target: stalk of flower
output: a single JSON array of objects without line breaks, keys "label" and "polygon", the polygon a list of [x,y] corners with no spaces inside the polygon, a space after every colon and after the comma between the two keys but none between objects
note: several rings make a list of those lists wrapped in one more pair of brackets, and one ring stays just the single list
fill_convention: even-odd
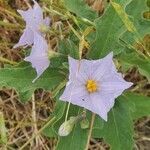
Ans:
[{"label": "stalk of flower", "polygon": [[48,58],[48,45],[45,39],[45,33],[47,30],[50,23],[50,18],[46,17],[44,20],[43,15],[43,13],[41,8],[35,0],[33,0],[34,4],[33,8],[29,8],[27,11],[19,10],[18,9],[18,13],[22,16],[26,23],[26,27],[19,41],[14,47],[15,48],[19,47],[20,46],[29,46],[33,44],[33,45],[30,56],[26,57],[24,60],[32,63],[32,67],[36,69],[37,75],[37,77],[31,82],[35,82],[35,80],[39,78],[42,74],[48,67],[50,63],[49,59]]},{"label": "stalk of flower", "polygon": [[87,60],[83,59],[79,60],[76,60],[70,57],[68,58],[69,60],[69,81],[68,81],[65,89],[63,94],[61,95],[60,100],[65,101],[71,102],[71,103],[85,108],[97,114],[106,121],[107,121],[107,114],[114,105],[115,101],[116,98],[120,95],[121,95],[124,90],[132,86],[132,82],[127,82],[123,79],[121,74],[116,72],[117,71],[113,62],[113,53],[111,53],[102,59],[94,60]]}]

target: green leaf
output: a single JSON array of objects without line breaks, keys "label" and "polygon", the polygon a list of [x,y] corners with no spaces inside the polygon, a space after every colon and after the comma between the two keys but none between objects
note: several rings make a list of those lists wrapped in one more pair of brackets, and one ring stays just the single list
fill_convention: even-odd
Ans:
[{"label": "green leaf", "polygon": [[84,1],[85,0],[64,0],[64,6],[71,12],[75,13],[77,16],[88,19],[89,20],[93,21],[97,16],[96,12],[93,11]]},{"label": "green leaf", "polygon": [[139,20],[144,19],[143,16],[143,12],[150,9],[148,8],[147,4],[147,0],[137,0],[139,1],[135,0],[132,0],[130,3],[130,5],[129,3],[126,9],[126,11],[127,11],[129,15],[133,16],[136,20]]},{"label": "green leaf", "polygon": [[116,102],[114,108],[109,112],[108,117],[108,121],[103,123],[105,124],[101,130],[97,130],[93,132],[93,137],[100,138],[104,138],[104,139],[110,146],[112,150],[132,150],[133,146],[133,137],[132,139],[133,133],[133,125],[131,116],[129,106],[128,108],[128,104],[125,99],[126,98],[120,97],[116,100]]},{"label": "green leaf", "polygon": [[20,98],[21,101],[24,102],[28,101],[31,97],[34,91],[38,88],[42,88],[45,90],[51,90],[61,83],[65,78],[65,76],[61,74],[59,69],[53,68],[48,68],[39,79],[34,82],[36,83],[32,83],[33,79],[36,77],[36,73],[34,69],[30,66],[28,66],[21,68],[21,65],[20,67],[14,68],[4,68],[0,69],[0,86],[3,87],[3,86],[8,87],[14,88],[19,94]]},{"label": "green leaf", "polygon": [[150,9],[150,0],[147,0],[147,5]]},{"label": "green leaf", "polygon": [[79,53],[77,45],[73,42],[73,39],[70,40],[70,39],[65,40],[67,39],[63,40],[62,39],[59,43],[59,52],[67,56],[68,56],[68,55],[73,57],[74,58],[78,59],[79,57]]},{"label": "green leaf", "polygon": [[[119,53],[123,50],[123,46],[120,42],[120,38],[122,40],[129,45],[133,45],[136,41],[141,41],[145,34],[146,34],[150,33],[150,21],[147,20],[142,17],[142,11],[147,10],[146,1],[144,0],[144,3],[142,0],[136,1],[138,0],[124,0],[126,1],[115,0],[114,3],[122,9],[118,13],[118,10],[116,11],[117,8],[111,5],[110,4],[104,13],[101,17],[95,20],[96,31],[96,35],[95,42],[92,43],[91,49],[89,52],[88,57],[96,59],[97,58],[103,57],[109,53],[111,51],[113,51],[115,55]],[[133,29],[132,30],[136,28],[136,32],[130,32],[124,27],[126,26],[129,30]],[[127,14],[131,16],[129,17],[132,18],[132,22],[127,15]],[[122,19],[121,15],[122,16],[124,17]]]},{"label": "green leaf", "polygon": [[94,138],[104,138],[105,141],[109,144],[110,144],[112,150],[132,150],[133,146],[133,121],[131,120],[136,119],[137,119],[143,116],[147,116],[150,115],[150,108],[149,110],[150,102],[150,98],[148,97],[133,93],[128,92],[121,96],[117,99],[114,107],[109,113],[107,122],[104,122],[103,128],[101,129],[95,129],[93,130],[92,135]]},{"label": "green leaf", "polygon": [[141,41],[146,34],[150,34],[150,27],[149,29],[150,24],[150,20],[148,20],[144,18],[143,17],[143,12],[149,9],[147,5],[146,6],[146,1],[148,0],[132,0],[126,8],[126,10],[127,14],[131,16],[134,23],[135,27],[137,31],[137,33],[138,34],[134,35],[130,32],[126,31],[121,37],[121,39],[122,39],[127,43],[131,45],[132,45],[136,42],[140,41],[141,43]]},{"label": "green leaf", "polygon": [[137,31],[136,30],[132,22],[129,18],[125,11],[125,9],[123,9],[123,7],[117,3],[111,1],[111,3],[114,8],[120,17],[126,27],[128,31],[133,32]]},{"label": "green leaf", "polygon": [[74,41],[73,40],[75,39],[71,38],[67,38],[69,39],[61,40],[59,42],[58,52],[59,56],[53,57],[49,60],[51,60],[51,66],[60,68],[64,62],[68,62],[68,56],[70,56],[77,59],[79,58],[79,53],[78,48]]},{"label": "green leaf", "polygon": [[[119,38],[124,31],[125,31],[125,27],[123,23],[118,15],[114,9],[112,5],[109,5],[108,7],[102,16],[102,17],[99,18],[95,20],[96,32],[96,37],[95,41],[92,45],[91,49],[88,55],[88,57],[96,59],[97,58],[103,57],[109,53],[109,52],[113,51],[115,55],[122,51],[122,46],[119,42]],[[123,8],[130,0],[121,1],[117,0],[119,1],[116,0]]]},{"label": "green leaf", "polygon": [[119,61],[124,65],[125,64],[127,64],[129,68],[133,67],[133,66],[138,68],[139,72],[143,75],[147,77],[148,80],[150,80],[150,59],[146,59],[140,56],[132,50],[132,53],[130,50],[130,53],[127,53],[125,52],[118,56]]},{"label": "green leaf", "polygon": [[139,95],[141,94],[127,93],[124,95],[125,98],[128,102],[128,104],[130,108],[132,113],[132,117],[133,119],[137,119],[144,116],[149,116],[150,114],[150,97]]}]

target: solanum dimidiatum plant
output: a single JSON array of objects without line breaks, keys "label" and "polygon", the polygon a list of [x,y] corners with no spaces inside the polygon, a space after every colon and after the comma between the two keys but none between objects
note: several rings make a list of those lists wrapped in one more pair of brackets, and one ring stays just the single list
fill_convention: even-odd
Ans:
[{"label": "solanum dimidiatum plant", "polygon": [[[51,92],[52,98],[55,102],[55,109],[46,124],[40,129],[40,133],[51,138],[58,137],[56,150],[81,150],[88,149],[89,141],[91,137],[96,138],[103,138],[105,142],[109,144],[112,150],[132,150],[134,145],[134,135],[133,124],[135,120],[143,116],[148,116],[150,113],[150,99],[147,94],[135,93],[140,86],[132,81],[128,81],[124,78],[130,68],[136,67],[141,74],[149,81],[150,77],[150,55],[149,46],[143,42],[143,38],[150,35],[150,23],[148,15],[144,15],[149,13],[149,2],[146,0],[111,0],[105,7],[104,13],[100,15],[89,6],[82,0],[62,0],[52,3],[48,1],[38,4],[37,1],[33,0],[33,6],[26,10],[17,10],[25,22],[25,28],[19,42],[14,45],[14,52],[18,46],[27,51],[31,49],[24,61],[13,66],[7,66],[0,69],[0,86],[14,88],[20,97],[20,102],[27,103],[38,87]],[[56,32],[61,33],[58,37],[58,46],[56,51],[50,48],[48,35],[52,34],[53,28],[53,16],[59,16],[63,23]],[[65,31],[66,25],[68,27],[67,34]],[[47,17],[42,16],[46,11]],[[21,147],[23,148],[29,143],[26,143]],[[138,45],[143,48],[141,50]]]}]

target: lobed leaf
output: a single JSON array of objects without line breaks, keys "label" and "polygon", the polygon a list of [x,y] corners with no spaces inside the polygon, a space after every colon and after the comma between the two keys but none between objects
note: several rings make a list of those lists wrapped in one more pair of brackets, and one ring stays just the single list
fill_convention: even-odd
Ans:
[{"label": "lobed leaf", "polygon": [[146,76],[149,81],[150,79],[150,73],[149,75],[150,71],[150,59],[146,59],[140,56],[132,50],[132,51],[129,52],[131,53],[127,53],[125,52],[118,56],[119,60],[123,66],[124,65],[127,64],[128,66],[128,68],[135,67],[137,67],[139,71],[142,75]]},{"label": "lobed leaf", "polygon": [[125,41],[127,43],[131,45],[132,45],[136,42],[141,42],[142,44],[142,40],[143,38],[146,34],[150,34],[150,27],[149,29],[150,24],[150,20],[147,19],[143,17],[143,13],[148,10],[148,6],[146,5],[146,1],[148,0],[132,0],[127,6],[125,12],[126,10],[127,14],[131,16],[134,23],[134,25],[137,31],[137,34],[135,35],[130,32],[126,31],[121,37],[121,39]]},{"label": "lobed leaf", "polygon": [[[91,49],[88,55],[88,57],[96,59],[97,58],[103,57],[107,55],[109,52],[113,51],[115,55],[121,52],[123,48],[121,44],[119,42],[119,38],[121,35],[125,30],[124,24],[123,23],[118,15],[112,5],[109,5],[107,9],[105,11],[103,15],[99,18],[95,20],[96,32],[96,36],[95,41],[92,45]],[[123,7],[131,0],[124,0],[126,1],[120,0],[122,1],[117,0],[114,2],[118,2]]]},{"label": "lobed leaf", "polygon": [[118,14],[122,21],[126,27],[128,31],[133,32],[137,31],[136,30],[133,23],[132,22],[129,18],[122,6],[117,3],[111,1],[111,3],[114,8]]},{"label": "lobed leaf", "polygon": [[93,133],[93,137],[100,138],[104,138],[104,139],[110,146],[112,150],[132,150],[133,146],[133,125],[130,110],[125,99],[123,97],[119,97],[116,101],[115,105],[109,113],[107,122],[104,122],[104,125],[102,129],[100,130],[95,130]]},{"label": "lobed leaf", "polygon": [[13,88],[19,93],[20,99],[23,102],[27,102],[31,97],[34,92],[37,88],[42,88],[46,90],[51,90],[57,86],[60,82],[64,81],[65,77],[65,76],[61,74],[59,69],[53,68],[48,68],[40,78],[34,83],[32,83],[33,79],[36,77],[36,73],[34,69],[30,66],[29,65],[27,66],[25,68],[25,66],[21,68],[22,67],[10,68],[1,68],[0,71],[0,85],[1,87],[6,86],[4,87],[9,87]]},{"label": "lobed leaf", "polygon": [[89,20],[93,21],[97,16],[96,12],[93,11],[84,1],[85,0],[64,0],[64,4],[67,9],[71,12],[75,13],[77,16],[88,19]]},{"label": "lobed leaf", "polygon": [[108,122],[104,122],[104,125],[102,129],[94,129],[92,134],[94,138],[104,138],[105,141],[110,144],[111,149],[114,150],[127,150],[125,149],[132,150],[133,148],[133,119],[137,119],[143,116],[149,116],[150,114],[150,108],[149,110],[150,102],[150,98],[148,97],[133,93],[129,92],[118,98],[114,107],[109,113]]}]

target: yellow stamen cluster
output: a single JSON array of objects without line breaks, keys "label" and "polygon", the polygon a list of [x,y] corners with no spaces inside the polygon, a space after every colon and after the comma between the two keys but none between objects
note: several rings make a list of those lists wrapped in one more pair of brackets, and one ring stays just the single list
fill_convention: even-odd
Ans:
[{"label": "yellow stamen cluster", "polygon": [[92,93],[96,91],[97,89],[97,85],[95,81],[93,80],[87,80],[86,87],[87,91],[90,93]]}]

